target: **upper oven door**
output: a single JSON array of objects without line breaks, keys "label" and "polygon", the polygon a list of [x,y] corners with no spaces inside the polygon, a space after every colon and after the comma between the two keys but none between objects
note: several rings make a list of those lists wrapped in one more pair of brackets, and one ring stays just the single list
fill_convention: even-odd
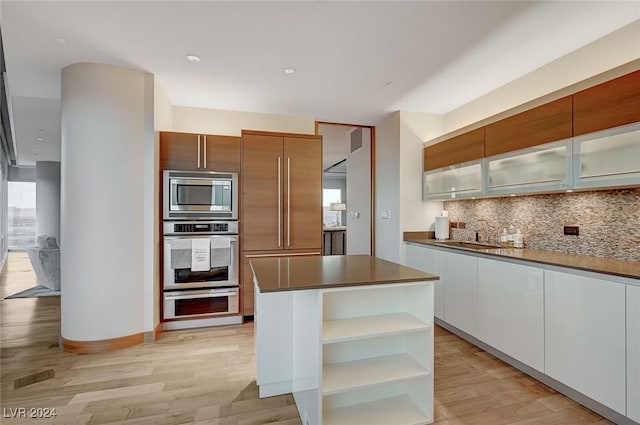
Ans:
[{"label": "upper oven door", "polygon": [[195,219],[199,218],[208,219],[214,218],[237,219],[237,173],[232,173],[164,171],[164,219],[182,219],[186,218]]},{"label": "upper oven door", "polygon": [[[239,256],[237,235],[192,235],[190,236],[164,236],[163,285],[165,290],[235,286],[239,285],[238,274]],[[209,246],[208,267],[193,269],[194,253],[193,243],[197,240],[204,241]]]}]

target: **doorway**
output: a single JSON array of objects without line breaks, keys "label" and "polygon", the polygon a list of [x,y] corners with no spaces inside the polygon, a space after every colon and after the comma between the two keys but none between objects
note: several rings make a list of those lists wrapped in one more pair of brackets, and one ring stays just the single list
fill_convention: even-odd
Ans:
[{"label": "doorway", "polygon": [[323,249],[325,255],[360,254],[375,255],[374,239],[374,169],[375,127],[350,124],[323,122],[316,122],[316,134],[323,136],[323,214],[324,230]]}]

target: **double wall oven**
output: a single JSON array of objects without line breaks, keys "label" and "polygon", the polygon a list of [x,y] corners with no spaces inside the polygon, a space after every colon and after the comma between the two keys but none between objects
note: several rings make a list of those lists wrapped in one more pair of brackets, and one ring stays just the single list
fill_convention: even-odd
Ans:
[{"label": "double wall oven", "polygon": [[[191,326],[175,319],[198,319],[200,325],[240,323],[242,319],[239,313],[239,263],[237,207],[237,173],[182,171],[167,171],[163,171],[163,316],[165,330]],[[217,320],[217,316],[225,316],[223,321]]]}]

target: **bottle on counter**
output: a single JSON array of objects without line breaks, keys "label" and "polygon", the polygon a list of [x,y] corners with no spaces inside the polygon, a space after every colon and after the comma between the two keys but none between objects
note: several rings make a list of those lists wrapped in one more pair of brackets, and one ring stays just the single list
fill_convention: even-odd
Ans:
[{"label": "bottle on counter", "polygon": [[523,236],[519,228],[517,230],[513,238],[514,248],[524,248]]},{"label": "bottle on counter", "polygon": [[513,247],[514,245],[515,228],[514,228],[513,224],[510,224],[507,236],[507,243],[508,247]]},{"label": "bottle on counter", "polygon": [[503,249],[504,248],[508,247],[508,233],[506,228],[503,228],[503,230],[500,236],[500,245]]}]

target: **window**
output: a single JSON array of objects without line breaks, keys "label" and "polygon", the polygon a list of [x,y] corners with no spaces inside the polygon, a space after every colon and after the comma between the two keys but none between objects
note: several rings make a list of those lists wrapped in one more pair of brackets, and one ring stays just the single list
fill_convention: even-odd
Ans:
[{"label": "window", "polygon": [[344,220],[339,220],[338,217],[341,212],[335,211],[330,211],[329,207],[331,203],[338,203],[342,202],[342,189],[323,189],[323,222],[325,226],[336,226],[339,222],[344,224]]},{"label": "window", "polygon": [[36,233],[36,207],[35,182],[8,182],[8,249],[17,250],[25,250],[30,246],[35,245]]}]

